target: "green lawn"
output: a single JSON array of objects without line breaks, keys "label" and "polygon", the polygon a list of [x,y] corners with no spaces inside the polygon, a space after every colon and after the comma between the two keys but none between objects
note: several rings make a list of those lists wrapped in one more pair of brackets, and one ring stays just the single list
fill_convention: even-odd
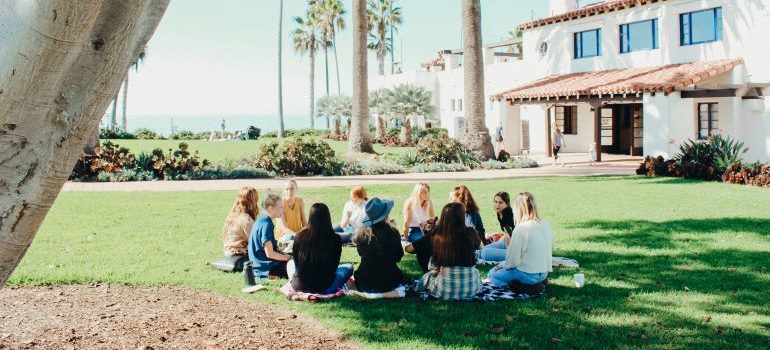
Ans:
[{"label": "green lawn", "polygon": [[[551,222],[555,232],[555,255],[577,258],[588,283],[580,290],[571,283],[574,270],[554,270],[544,300],[486,303],[422,301],[412,296],[402,300],[363,301],[347,298],[315,304],[285,301],[276,289],[283,281],[270,282],[271,289],[251,295],[241,294],[242,275],[212,271],[207,263],[221,254],[219,231],[236,192],[144,193],[61,193],[33,244],[9,282],[13,285],[26,285],[104,282],[145,286],[178,285],[261,301],[306,314],[369,348],[383,349],[568,348],[594,349],[599,348],[726,348],[741,349],[770,347],[770,274],[770,193],[767,189],[672,179],[607,177],[593,178],[525,179],[466,183],[477,196],[487,228],[497,227],[491,211],[491,195],[500,190],[534,192],[544,217]],[[324,200],[337,218],[347,193],[345,188],[299,190],[308,203]],[[401,203],[412,186],[389,185],[368,187],[369,194],[396,199],[395,217],[400,220]],[[432,185],[434,201],[443,204],[453,183],[436,183]],[[419,266],[410,255],[400,264],[411,277],[419,277]],[[345,248],[343,261],[356,263],[358,259],[353,249]]]},{"label": "green lawn", "polygon": [[[149,153],[155,148],[162,148],[166,154],[170,148],[176,149],[181,142],[186,142],[189,146],[190,150],[198,150],[201,158],[206,159],[213,162],[225,160],[239,160],[245,158],[252,159],[257,153],[258,149],[261,145],[280,139],[274,138],[262,138],[258,140],[236,141],[180,140],[109,140],[112,142],[128,148],[136,155],[142,152]],[[410,147],[385,147],[379,144],[375,144],[374,147],[376,152],[386,155],[395,157],[409,150],[414,150]],[[335,151],[338,155],[344,157],[347,153],[347,141],[339,141],[325,140]]]}]

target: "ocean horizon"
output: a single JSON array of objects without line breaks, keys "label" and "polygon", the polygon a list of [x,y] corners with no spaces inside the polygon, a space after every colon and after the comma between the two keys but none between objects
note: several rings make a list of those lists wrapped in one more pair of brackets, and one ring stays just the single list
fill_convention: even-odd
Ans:
[{"label": "ocean horizon", "polygon": [[[221,130],[221,123],[224,118],[226,126],[226,131],[245,131],[252,125],[261,129],[262,133],[279,130],[279,120],[277,116],[254,115],[228,116],[208,116],[204,115],[198,116],[140,115],[127,115],[128,132],[133,132],[140,128],[145,128],[165,136],[171,135],[173,127],[176,132],[183,131],[201,132],[206,131]],[[301,129],[310,128],[310,116],[284,115],[284,129]],[[326,118],[315,118],[315,129],[326,129]],[[109,114],[103,117],[101,121],[101,127],[108,127],[110,118]],[[121,117],[117,116],[118,127],[121,125]]]}]

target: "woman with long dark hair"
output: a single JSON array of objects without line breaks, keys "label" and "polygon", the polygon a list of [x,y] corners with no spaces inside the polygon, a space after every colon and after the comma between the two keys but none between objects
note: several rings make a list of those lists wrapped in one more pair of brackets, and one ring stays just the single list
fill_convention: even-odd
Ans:
[{"label": "woman with long dark hair", "polygon": [[417,287],[418,291],[426,291],[431,295],[437,298],[447,300],[454,300],[469,299],[479,292],[481,287],[481,281],[479,271],[475,268],[476,262],[475,252],[480,243],[477,234],[472,228],[466,227],[465,223],[466,207],[459,203],[448,203],[443,209],[439,220],[433,232],[432,241],[432,256],[429,266],[429,270],[420,280]]},{"label": "woman with long dark hair", "polygon": [[510,239],[510,235],[515,227],[513,211],[511,207],[510,196],[507,192],[499,192],[495,195],[493,203],[497,218],[501,228],[502,234],[500,239],[483,247],[481,251],[480,258],[486,261],[490,261],[499,262],[505,260],[507,247],[506,242]]},{"label": "woman with long dark hair", "polygon": [[479,213],[479,208],[468,187],[461,185],[454,188],[452,192],[452,201],[464,205],[466,210],[464,225],[475,229],[482,243],[486,243],[485,230],[481,217]]},{"label": "woman with long dark hair", "polygon": [[316,203],[311,206],[308,223],[296,236],[293,247],[293,259],[287,267],[292,286],[297,291],[312,293],[330,294],[336,292],[353,274],[352,265],[348,264],[339,265],[341,253],[341,238],[333,229],[329,208],[324,203]]}]

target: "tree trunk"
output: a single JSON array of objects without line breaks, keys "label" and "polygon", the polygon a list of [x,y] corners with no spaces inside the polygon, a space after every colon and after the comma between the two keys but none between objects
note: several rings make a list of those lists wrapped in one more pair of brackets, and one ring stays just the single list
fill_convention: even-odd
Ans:
[{"label": "tree trunk", "polygon": [[7,73],[0,74],[0,188],[0,286],[5,283],[27,250],[43,220],[69,175],[81,151],[98,127],[100,119],[117,93],[131,63],[136,59],[156,28],[170,0],[93,1],[49,0],[45,1],[0,1],[0,48],[0,65]]},{"label": "tree trunk", "polygon": [[282,30],[283,8],[283,0],[280,0],[279,7],[279,19],[278,42],[278,100],[279,126],[279,134],[280,138],[284,138],[285,136],[284,124],[282,90]]},{"label": "tree trunk", "polygon": [[[324,44],[323,42],[324,47],[325,75],[325,79],[326,97],[330,96],[329,73],[328,51],[328,47],[326,47],[326,39],[324,39]],[[328,131],[330,128],[330,120],[329,116],[326,116],[326,127]]]},{"label": "tree trunk", "polygon": [[386,133],[386,125],[385,120],[380,113],[377,117],[376,131],[376,135],[377,139],[381,142],[385,139]]},{"label": "tree trunk", "polygon": [[367,69],[367,52],[368,17],[366,9],[367,4],[365,0],[353,0],[352,8],[353,26],[353,82],[352,111],[350,136],[348,142],[348,148],[351,153],[374,153],[369,132],[368,74]]},{"label": "tree trunk", "polygon": [[381,45],[378,49],[377,56],[379,65],[378,70],[379,68],[379,75],[384,77],[385,73],[385,62],[387,50],[387,45],[385,29],[383,25],[379,30],[378,34]]},{"label": "tree trunk", "polygon": [[402,127],[400,135],[400,142],[403,144],[411,144],[412,140],[412,131],[411,118],[406,116],[405,121],[402,125]]},{"label": "tree trunk", "polygon": [[111,114],[110,125],[109,126],[110,130],[115,130],[117,127],[117,101],[119,93],[117,93],[112,101],[112,110]]},{"label": "tree trunk", "polygon": [[333,38],[333,47],[334,53],[335,65],[337,81],[337,85],[338,95],[341,95],[341,85],[340,78],[338,61],[338,57],[336,49],[337,48],[336,43],[336,34]]},{"label": "tree trunk", "polygon": [[122,116],[122,128],[123,132],[127,132],[127,99],[129,79],[129,74],[127,73],[124,81],[123,88],[123,93]]},{"label": "tree trunk", "polygon": [[482,57],[480,0],[462,0],[462,12],[464,51],[464,91],[466,127],[464,132],[459,135],[458,139],[476,154],[484,160],[494,158],[494,151],[488,129],[485,123],[484,69]]},{"label": "tree trunk", "polygon": [[310,128],[315,130],[315,123],[314,125],[315,115],[315,102],[314,98],[315,62],[315,47],[314,43],[310,48],[309,52],[310,64]]},{"label": "tree trunk", "polygon": [[339,115],[334,117],[333,127],[331,131],[331,135],[335,137],[339,137],[341,134],[341,123]]}]

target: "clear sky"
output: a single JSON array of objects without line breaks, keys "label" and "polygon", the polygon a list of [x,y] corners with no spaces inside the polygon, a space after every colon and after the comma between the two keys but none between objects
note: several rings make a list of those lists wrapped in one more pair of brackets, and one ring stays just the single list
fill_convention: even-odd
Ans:
[{"label": "clear sky", "polygon": [[[279,0],[173,0],[149,45],[147,59],[137,72],[130,72],[128,115],[200,116],[277,115],[277,55]],[[403,55],[404,70],[418,70],[419,63],[436,57],[438,50],[460,47],[461,27],[461,0],[399,0],[396,4],[402,8],[403,21],[396,38],[396,61]],[[283,68],[284,112],[286,116],[306,116],[309,112],[309,59],[295,54],[290,34],[295,27],[292,17],[305,14],[305,0],[284,0]],[[548,0],[481,0],[483,42],[490,43],[503,39],[517,24],[546,16]],[[347,29],[340,33],[337,41],[341,92],[350,95],[351,85],[352,37],[351,0],[345,0]],[[325,92],[322,51],[316,58],[316,96],[322,96]],[[338,90],[333,57],[330,52],[330,83],[332,94]],[[378,74],[376,57],[369,53],[369,75]]]}]

